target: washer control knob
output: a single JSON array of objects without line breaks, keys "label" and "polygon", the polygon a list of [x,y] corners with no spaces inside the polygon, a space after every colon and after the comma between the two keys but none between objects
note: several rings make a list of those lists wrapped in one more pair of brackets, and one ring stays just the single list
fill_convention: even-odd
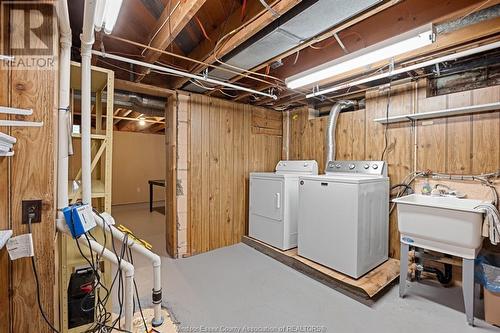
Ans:
[{"label": "washer control knob", "polygon": [[349,167],[350,170],[353,170],[355,168],[355,164],[350,164]]},{"label": "washer control knob", "polygon": [[338,170],[341,166],[341,164],[336,164],[335,166]]},{"label": "washer control knob", "polygon": [[364,167],[364,169],[369,169],[370,165],[369,167],[369,164],[365,164]]},{"label": "washer control knob", "polygon": [[304,163],[304,167],[307,167],[308,165],[308,163]]},{"label": "washer control knob", "polygon": [[377,168],[378,170],[378,165],[377,164],[373,164],[372,167],[372,168],[376,170]]}]

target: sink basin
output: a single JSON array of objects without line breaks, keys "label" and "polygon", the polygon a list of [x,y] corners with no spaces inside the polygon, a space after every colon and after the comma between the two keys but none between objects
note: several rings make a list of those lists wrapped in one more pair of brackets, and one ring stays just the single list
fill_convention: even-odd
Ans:
[{"label": "sink basin", "polygon": [[401,234],[401,242],[411,245],[428,249],[473,260],[482,246],[482,238],[483,211],[474,209],[480,204],[485,202],[480,200],[462,199],[451,197],[437,197],[413,194],[392,200],[397,203],[398,227]]}]

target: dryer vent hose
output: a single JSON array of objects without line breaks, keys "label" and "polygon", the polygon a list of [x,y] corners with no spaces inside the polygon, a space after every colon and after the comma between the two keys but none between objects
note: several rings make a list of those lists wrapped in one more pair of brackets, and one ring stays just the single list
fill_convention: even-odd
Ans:
[{"label": "dryer vent hose", "polygon": [[326,146],[325,171],[329,162],[335,160],[335,134],[339,113],[344,110],[355,106],[356,102],[351,100],[340,100],[335,103],[332,107],[329,114],[327,130],[326,135]]}]

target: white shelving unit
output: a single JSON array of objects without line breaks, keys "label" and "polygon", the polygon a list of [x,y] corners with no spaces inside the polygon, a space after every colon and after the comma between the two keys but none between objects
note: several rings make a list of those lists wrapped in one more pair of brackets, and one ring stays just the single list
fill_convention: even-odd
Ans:
[{"label": "white shelving unit", "polygon": [[411,121],[430,119],[435,118],[455,116],[459,115],[477,113],[498,110],[500,110],[500,102],[491,103],[454,108],[420,113],[401,115],[394,116],[388,117],[377,118],[373,120],[382,124],[386,124],[402,122]]}]

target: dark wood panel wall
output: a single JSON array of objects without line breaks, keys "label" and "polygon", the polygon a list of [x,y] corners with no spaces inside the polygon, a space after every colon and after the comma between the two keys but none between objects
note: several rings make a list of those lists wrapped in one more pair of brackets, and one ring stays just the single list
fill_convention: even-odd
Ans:
[{"label": "dark wood panel wall", "polygon": [[[57,54],[54,54],[54,67],[41,70],[20,66],[14,69],[4,63],[0,64],[0,105],[5,106],[33,109],[33,116],[19,117],[2,115],[1,119],[36,121],[43,121],[43,128],[20,127],[0,128],[1,132],[8,133],[18,139],[14,147],[15,155],[11,157],[0,157],[0,229],[12,229],[15,236],[28,233],[28,226],[21,223],[21,208],[22,200],[41,199],[43,203],[42,222],[33,226],[33,240],[38,271],[41,286],[40,290],[41,302],[49,320],[53,323],[55,312],[55,218],[55,170],[57,98],[58,85]],[[29,257],[10,262],[5,248],[0,251],[0,332],[51,332],[43,320],[37,307],[35,281]],[[57,44],[57,32],[55,28],[55,13],[48,14],[43,11],[45,20],[53,20],[54,25],[44,25],[38,31],[38,37],[44,41],[54,38]]]},{"label": "dark wood panel wall", "polygon": [[[177,224],[180,254],[192,255],[240,242],[241,238],[247,231],[248,199],[248,177],[250,171],[272,171],[281,157],[282,143],[282,114],[278,112],[200,95],[193,94],[188,97],[180,96],[177,108],[179,117],[177,143],[177,153],[179,170],[184,169],[182,160],[186,159],[185,175],[180,170],[177,179],[178,187],[177,198],[178,204]],[[183,120],[186,116],[186,141],[183,137]],[[186,215],[181,209],[186,205]],[[182,239],[186,239],[186,244],[182,244]]]},{"label": "dark wood panel wall", "polygon": [[[413,126],[409,123],[398,123],[387,126],[374,122],[375,118],[385,117],[389,100],[389,116],[437,110],[462,106],[482,104],[500,101],[500,86],[496,86],[428,98],[426,80],[393,87],[389,90],[372,90],[367,92],[365,110],[340,113],[336,135],[336,159],[369,159],[376,160],[383,159],[387,161],[389,174],[392,185],[400,182],[412,171],[430,169],[437,172],[464,174],[492,172],[500,169],[500,112],[496,111],[477,114],[420,121]],[[284,156],[290,159],[317,159],[322,173],[325,161],[324,152],[326,127],[328,117],[311,117],[308,108],[300,108],[285,113],[283,122],[286,135],[284,139]],[[390,217],[390,257],[399,258],[399,238],[395,211]],[[387,147],[384,154],[386,130],[387,132]]]}]

